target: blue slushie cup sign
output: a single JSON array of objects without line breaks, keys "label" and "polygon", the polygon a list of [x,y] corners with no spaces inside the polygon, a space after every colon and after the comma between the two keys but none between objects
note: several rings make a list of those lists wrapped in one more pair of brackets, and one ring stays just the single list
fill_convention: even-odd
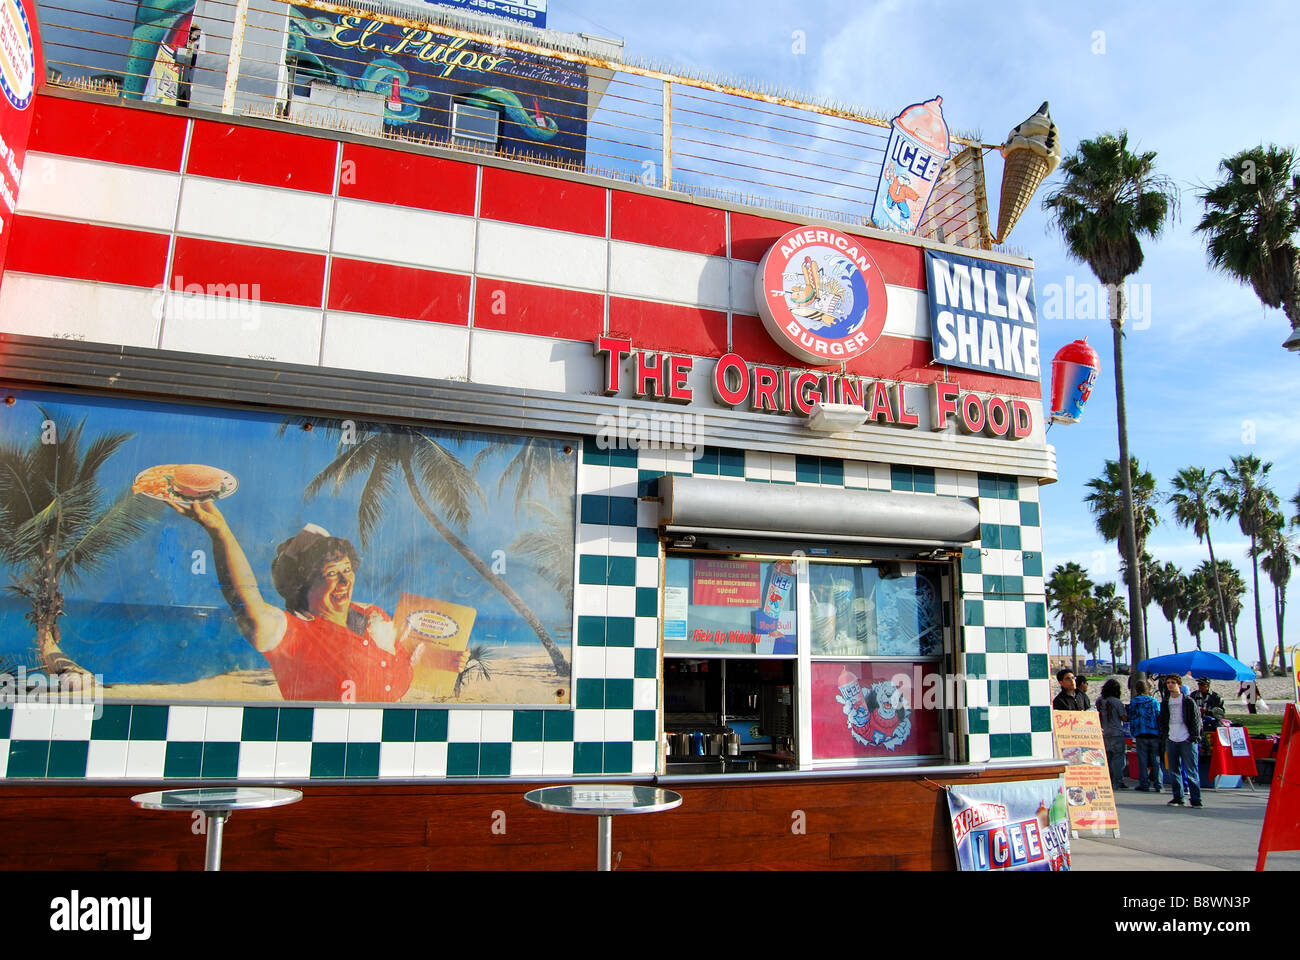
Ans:
[{"label": "blue slushie cup sign", "polygon": [[893,120],[873,207],[873,223],[880,228],[914,234],[919,224],[944,164],[950,155],[948,131],[941,110],[942,98],[938,96],[931,100],[910,105]]}]

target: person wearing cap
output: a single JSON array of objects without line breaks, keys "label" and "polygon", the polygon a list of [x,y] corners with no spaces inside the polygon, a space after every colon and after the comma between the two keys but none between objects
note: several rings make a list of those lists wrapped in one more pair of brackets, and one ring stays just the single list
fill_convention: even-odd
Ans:
[{"label": "person wearing cap", "polygon": [[1197,679],[1197,690],[1191,694],[1192,699],[1196,702],[1200,713],[1202,724],[1202,729],[1212,729],[1218,726],[1218,721],[1224,718],[1225,712],[1224,703],[1220,695],[1211,691],[1211,682],[1209,677],[1202,677]]},{"label": "person wearing cap", "polygon": [[265,601],[246,555],[214,500],[168,500],[178,512],[198,523],[210,536],[219,584],[242,635],[267,659],[285,700],[364,702],[393,702],[401,698],[411,686],[415,665],[457,671],[463,669],[464,651],[441,650],[424,643],[398,642],[391,619],[379,606],[353,601],[359,558],[351,542],[312,524],[278,546],[271,571],[273,585],[286,603],[283,610]]},{"label": "person wearing cap", "polygon": [[1192,698],[1183,694],[1179,676],[1169,675],[1163,679],[1164,688],[1159,717],[1160,734],[1166,742],[1167,766],[1175,795],[1168,805],[1184,806],[1184,790],[1190,792],[1191,807],[1202,808],[1198,756],[1200,721],[1198,706]]}]

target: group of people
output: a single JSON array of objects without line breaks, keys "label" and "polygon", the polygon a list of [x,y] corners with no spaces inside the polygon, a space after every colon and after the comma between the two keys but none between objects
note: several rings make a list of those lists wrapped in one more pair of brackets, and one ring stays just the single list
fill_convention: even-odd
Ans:
[{"label": "group of people", "polygon": [[[1158,680],[1159,699],[1151,695],[1151,687],[1146,681],[1136,681],[1130,703],[1124,705],[1120,683],[1112,677],[1104,683],[1095,707],[1100,717],[1112,788],[1127,789],[1123,776],[1126,759],[1126,737],[1123,725],[1127,722],[1136,745],[1139,774],[1138,792],[1162,792],[1166,779],[1172,787],[1171,806],[1185,806],[1185,793],[1194,809],[1204,807],[1200,788],[1199,747],[1202,731],[1216,727],[1225,715],[1223,699],[1212,691],[1209,677],[1198,678],[1196,692],[1189,692],[1177,675],[1168,675]],[[1087,694],[1087,680],[1066,667],[1056,674],[1061,690],[1052,703],[1055,710],[1086,710],[1094,708]]]}]

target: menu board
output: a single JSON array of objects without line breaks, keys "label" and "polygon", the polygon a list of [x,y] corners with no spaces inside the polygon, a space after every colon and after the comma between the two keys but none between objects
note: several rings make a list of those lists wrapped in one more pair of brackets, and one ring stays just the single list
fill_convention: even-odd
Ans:
[{"label": "menu board", "polygon": [[1077,832],[1086,830],[1096,833],[1119,829],[1117,812],[1107,762],[1099,715],[1094,711],[1052,711],[1057,755],[1068,764],[1065,772],[1066,796],[1072,829]]}]

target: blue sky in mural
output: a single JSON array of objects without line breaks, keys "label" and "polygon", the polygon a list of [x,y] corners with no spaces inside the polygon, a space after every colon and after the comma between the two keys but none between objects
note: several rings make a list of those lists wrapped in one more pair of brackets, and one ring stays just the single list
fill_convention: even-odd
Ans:
[{"label": "blue sky in mural", "polygon": [[[433,529],[416,508],[399,477],[392,487],[387,510],[368,547],[361,546],[355,505],[365,476],[353,479],[334,497],[328,489],[304,503],[305,484],[335,456],[335,443],[319,428],[309,432],[294,424],[276,437],[281,418],[259,413],[136,403],[115,406],[92,399],[71,404],[56,395],[20,394],[1,424],[0,443],[26,445],[40,435],[42,417],[36,406],[73,424],[87,418],[81,450],[100,432],[126,431],[134,434],[98,473],[106,503],[128,488],[139,471],[160,463],[203,463],[229,471],[240,486],[219,505],[249,558],[265,599],[283,606],[269,579],[276,546],[310,522],[353,541],[362,559],[354,600],[378,604],[392,614],[403,591],[473,607],[479,611],[471,642],[517,646],[537,644],[536,636],[504,600]],[[259,669],[266,663],[237,633],[217,583],[208,536],[195,523],[162,506],[155,524],[79,587],[64,586],[68,614],[61,620],[66,652],[111,682],[179,682],[236,669]],[[470,547],[488,562],[499,549],[506,579],[564,647],[572,622],[564,595],[510,548],[520,534],[540,526],[526,504],[516,510],[513,478],[500,493],[497,481],[515,449],[490,452],[474,470],[476,455],[496,436],[429,432],[472,470],[484,497],[463,535]],[[0,654],[25,655],[32,642],[33,630],[23,620],[26,601],[6,596],[0,602]],[[533,485],[529,496],[565,516],[572,532],[572,495],[549,497],[543,482]],[[565,467],[571,479],[574,456]],[[553,441],[561,458],[562,441]]]}]

